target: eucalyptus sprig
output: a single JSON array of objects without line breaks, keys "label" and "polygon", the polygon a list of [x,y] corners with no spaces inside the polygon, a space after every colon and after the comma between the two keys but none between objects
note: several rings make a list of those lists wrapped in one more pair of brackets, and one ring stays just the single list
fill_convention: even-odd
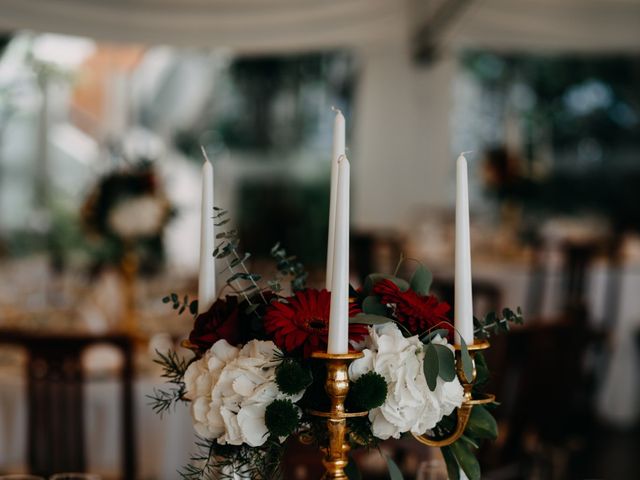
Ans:
[{"label": "eucalyptus sprig", "polygon": [[183,314],[187,309],[193,315],[197,314],[198,308],[198,300],[190,300],[188,295],[184,295],[181,300],[180,297],[177,293],[172,293],[162,298],[162,303],[171,303],[174,310],[177,310],[179,315]]},{"label": "eucalyptus sprig", "polygon": [[272,248],[270,252],[271,257],[276,261],[277,274],[274,280],[269,281],[269,286],[275,294],[282,290],[282,282],[289,278],[291,283],[291,289],[294,291],[305,289],[308,273],[305,269],[303,264],[299,261],[295,255],[288,255],[285,249],[281,245],[278,241]]},{"label": "eucalyptus sprig", "polygon": [[515,312],[508,308],[504,308],[502,311],[502,318],[495,312],[490,312],[481,320],[474,317],[474,333],[476,338],[487,339],[492,335],[509,332],[511,324],[519,325],[523,324],[524,320],[521,308],[518,306]]}]

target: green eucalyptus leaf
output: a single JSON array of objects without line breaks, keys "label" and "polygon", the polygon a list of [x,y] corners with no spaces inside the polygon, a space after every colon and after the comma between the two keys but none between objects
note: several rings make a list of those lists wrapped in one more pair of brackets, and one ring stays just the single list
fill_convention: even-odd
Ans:
[{"label": "green eucalyptus leaf", "polygon": [[438,360],[438,374],[444,381],[448,382],[453,381],[456,376],[455,367],[455,357],[452,351],[447,346],[438,344],[430,344],[436,349]]},{"label": "green eucalyptus leaf", "polygon": [[414,291],[420,295],[428,295],[432,281],[432,274],[427,268],[420,264],[414,273],[411,279],[410,284],[410,288]]},{"label": "green eucalyptus leaf", "polygon": [[459,470],[459,466],[450,446],[440,448],[442,453],[445,461],[448,476],[449,480],[460,480]]},{"label": "green eucalyptus leaf", "polygon": [[381,303],[379,297],[372,295],[365,298],[362,304],[362,309],[365,314],[369,314],[385,316],[387,312],[387,308]]},{"label": "green eucalyptus leaf", "polygon": [[198,300],[193,300],[189,305],[189,310],[192,315],[193,315],[197,314],[198,310]]},{"label": "green eucalyptus leaf", "polygon": [[480,465],[470,445],[464,441],[458,440],[451,445],[451,450],[455,457],[460,467],[468,478],[471,480],[480,480],[481,476]]},{"label": "green eucalyptus leaf", "polygon": [[477,405],[473,407],[465,432],[478,438],[485,439],[496,439],[498,435],[498,429],[496,420],[484,406],[480,405]]},{"label": "green eucalyptus leaf", "polygon": [[387,466],[390,478],[390,480],[404,480],[404,478],[401,471],[397,465],[390,457],[386,456]]},{"label": "green eucalyptus leaf", "polygon": [[439,369],[439,363],[438,354],[436,349],[433,344],[427,344],[425,350],[425,354],[423,362],[423,366],[427,384],[430,390],[433,391],[435,390],[437,384],[437,380]]},{"label": "green eucalyptus leaf", "polygon": [[463,370],[465,376],[468,381],[471,381],[473,374],[473,363],[470,355],[468,349],[467,345],[464,339],[460,336],[461,348],[461,358]]},{"label": "green eucalyptus leaf", "polygon": [[446,329],[436,329],[431,331],[424,337],[423,342],[424,343],[428,343],[430,342],[438,335],[443,338],[447,338],[449,331]]},{"label": "green eucalyptus leaf", "polygon": [[387,323],[392,321],[392,319],[380,315],[366,314],[358,314],[354,317],[351,317],[349,320],[350,323],[356,324],[379,325]]}]

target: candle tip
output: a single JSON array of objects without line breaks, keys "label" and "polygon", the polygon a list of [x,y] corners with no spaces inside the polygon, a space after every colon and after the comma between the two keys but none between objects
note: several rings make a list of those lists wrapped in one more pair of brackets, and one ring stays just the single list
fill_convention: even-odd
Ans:
[{"label": "candle tip", "polygon": [[342,115],[342,111],[338,108],[334,106],[332,106],[331,109],[334,113]]},{"label": "candle tip", "polygon": [[209,162],[210,164],[210,161],[207,154],[205,149],[204,146],[201,145],[201,150],[205,160],[205,162]]}]

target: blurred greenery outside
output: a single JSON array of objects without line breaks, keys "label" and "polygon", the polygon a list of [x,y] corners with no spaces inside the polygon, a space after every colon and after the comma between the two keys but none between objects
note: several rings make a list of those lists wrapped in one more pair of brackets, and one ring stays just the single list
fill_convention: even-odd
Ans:
[{"label": "blurred greenery outside", "polygon": [[[524,150],[518,153],[524,171],[519,173],[525,177],[499,186],[498,195],[518,202],[530,211],[542,215],[596,213],[608,218],[614,228],[622,231],[640,228],[640,192],[637,187],[640,183],[640,87],[640,56],[572,56],[501,55],[484,52],[467,52],[461,58],[462,67],[475,78],[490,101],[498,103],[498,111],[512,110],[519,122]],[[552,160],[539,169],[540,158],[550,154]],[[487,148],[503,148],[488,141]]]},{"label": "blurred greenery outside", "polygon": [[[510,55],[471,51],[460,54],[460,65],[485,94],[481,101],[493,103],[492,108],[503,113],[509,108],[515,114],[523,141],[520,155],[524,170],[522,178],[497,193],[526,205],[530,209],[551,214],[593,212],[608,216],[621,231],[640,227],[639,193],[640,165],[637,158],[640,145],[640,58],[627,56],[602,57]],[[343,51],[299,55],[234,59],[229,62],[196,123],[172,133],[172,146],[199,164],[201,144],[214,154],[225,151],[238,163],[248,158],[266,164],[298,161],[302,152],[311,152],[311,156],[328,157],[332,134],[327,124],[326,106],[338,105],[350,120],[358,71],[356,57]],[[281,168],[277,177],[262,178],[256,175],[240,179],[235,194],[239,211],[231,212],[238,225],[244,248],[258,256],[266,255],[276,240],[309,265],[323,264],[326,241],[330,163],[322,171],[301,179]],[[50,190],[47,216],[36,228],[1,232],[0,254],[18,256],[44,250],[51,251],[55,263],[63,265],[73,255],[101,256],[88,245],[78,222],[77,205],[57,196],[55,190]],[[11,106],[0,91],[0,140]],[[156,110],[142,109],[138,121],[152,131]],[[552,163],[541,168],[542,147],[552,150]],[[499,139],[485,138],[486,149],[500,147]]]}]

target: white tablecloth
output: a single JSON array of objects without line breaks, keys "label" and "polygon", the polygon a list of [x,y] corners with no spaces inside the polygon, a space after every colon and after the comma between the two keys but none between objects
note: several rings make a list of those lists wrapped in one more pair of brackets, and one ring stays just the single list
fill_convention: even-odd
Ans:
[{"label": "white tablecloth", "polygon": [[[144,479],[173,480],[178,478],[177,469],[188,463],[189,456],[194,447],[195,438],[187,405],[178,405],[175,411],[160,417],[154,413],[148,404],[148,395],[161,384],[161,380],[141,379],[134,384],[138,478]],[[117,475],[120,463],[120,432],[119,383],[114,380],[96,381],[87,384],[85,392],[86,450],[89,471],[100,473],[106,476]],[[23,378],[3,375],[0,379],[0,471],[26,471],[27,447],[27,427],[26,384]]]}]

